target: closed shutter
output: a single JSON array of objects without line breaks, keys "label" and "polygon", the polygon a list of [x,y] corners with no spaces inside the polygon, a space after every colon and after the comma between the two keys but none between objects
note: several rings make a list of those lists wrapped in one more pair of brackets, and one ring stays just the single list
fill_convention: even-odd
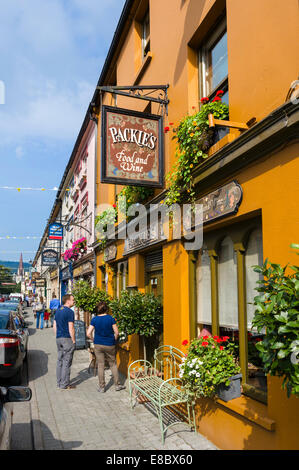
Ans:
[{"label": "closed shutter", "polygon": [[162,267],[163,265],[163,258],[162,249],[160,249],[145,256],[145,269],[147,270],[154,267]]}]

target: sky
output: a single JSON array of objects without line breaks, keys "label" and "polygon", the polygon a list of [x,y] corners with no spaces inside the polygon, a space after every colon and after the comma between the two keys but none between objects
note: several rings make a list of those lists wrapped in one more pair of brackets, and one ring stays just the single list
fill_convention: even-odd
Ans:
[{"label": "sky", "polygon": [[0,0],[0,254],[0,260],[18,260],[22,251],[24,261],[33,260],[41,238],[12,239],[7,237],[41,237],[43,233],[55,199],[56,191],[33,191],[1,189],[4,186],[16,187],[49,188],[58,188],[95,89],[118,22],[125,0]]}]

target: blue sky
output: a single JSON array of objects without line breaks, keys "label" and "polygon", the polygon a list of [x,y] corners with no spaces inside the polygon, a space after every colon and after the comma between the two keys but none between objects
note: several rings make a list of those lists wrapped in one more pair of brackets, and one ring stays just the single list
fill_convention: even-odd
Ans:
[{"label": "blue sky", "polygon": [[[95,88],[125,1],[120,0],[0,0],[0,80],[5,86],[5,103],[0,105],[0,186],[27,187],[58,187]],[[17,191],[0,189],[0,236],[41,236],[43,232],[56,195],[56,191]],[[22,250],[25,262],[34,257],[34,251],[38,248],[39,240],[0,240],[0,260],[18,260]]]}]

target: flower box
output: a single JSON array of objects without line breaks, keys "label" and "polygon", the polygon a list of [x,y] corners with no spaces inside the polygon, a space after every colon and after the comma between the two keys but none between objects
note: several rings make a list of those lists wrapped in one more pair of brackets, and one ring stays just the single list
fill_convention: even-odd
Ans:
[{"label": "flower box", "polygon": [[233,399],[238,398],[241,396],[241,384],[242,374],[238,374],[233,376],[230,379],[230,384],[231,385],[227,386],[224,384],[219,385],[217,389],[217,394],[220,399],[226,402],[227,402]]}]

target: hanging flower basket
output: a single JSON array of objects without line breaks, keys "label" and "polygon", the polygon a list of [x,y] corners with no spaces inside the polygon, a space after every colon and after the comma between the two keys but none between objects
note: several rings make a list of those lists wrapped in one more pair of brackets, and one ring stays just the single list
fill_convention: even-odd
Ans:
[{"label": "hanging flower basket", "polygon": [[85,237],[82,238],[77,240],[72,244],[72,248],[68,250],[65,251],[62,255],[64,261],[76,261],[79,257],[84,255],[87,251],[87,241]]}]

